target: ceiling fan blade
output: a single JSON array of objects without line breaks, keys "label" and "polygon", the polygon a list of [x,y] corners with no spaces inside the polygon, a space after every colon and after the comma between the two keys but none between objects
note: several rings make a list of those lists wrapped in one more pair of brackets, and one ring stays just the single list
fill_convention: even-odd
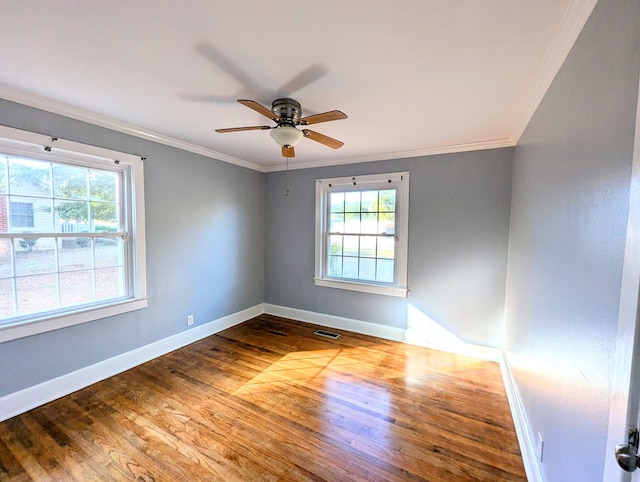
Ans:
[{"label": "ceiling fan blade", "polygon": [[343,142],[332,138],[314,131],[307,129],[303,129],[302,131],[305,137],[325,145],[334,149],[337,149],[343,146],[345,144]]},{"label": "ceiling fan blade", "polygon": [[236,132],[240,131],[261,130],[267,130],[272,129],[272,127],[266,126],[248,126],[246,127],[240,127],[230,128],[216,129],[215,132],[220,133]]},{"label": "ceiling fan blade", "polygon": [[283,157],[290,158],[291,158],[295,157],[295,153],[294,148],[293,146],[282,146],[282,153]]},{"label": "ceiling fan blade", "polygon": [[347,115],[342,112],[338,110],[333,110],[328,112],[307,116],[300,119],[300,125],[309,125],[323,122],[339,120],[347,118]]},{"label": "ceiling fan blade", "polygon": [[185,93],[177,95],[182,99],[189,102],[202,103],[228,103],[232,102],[236,100],[236,98],[231,96],[214,95],[191,93]]},{"label": "ceiling fan blade", "polygon": [[252,100],[238,99],[238,102],[268,118],[276,122],[280,122],[280,117],[272,112],[271,110]]},{"label": "ceiling fan blade", "polygon": [[308,67],[298,74],[293,78],[276,90],[279,97],[289,97],[294,93],[311,84],[327,74],[328,70],[323,64],[315,64]]},{"label": "ceiling fan blade", "polygon": [[196,51],[206,58],[220,69],[228,74],[243,86],[243,91],[252,92],[258,92],[267,94],[247,73],[240,68],[240,66],[229,57],[218,50],[211,44],[202,42],[195,46]]}]

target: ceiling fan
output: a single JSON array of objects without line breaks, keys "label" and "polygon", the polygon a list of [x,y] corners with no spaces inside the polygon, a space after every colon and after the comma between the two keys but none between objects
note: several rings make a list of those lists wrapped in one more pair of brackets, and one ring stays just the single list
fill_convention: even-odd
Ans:
[{"label": "ceiling fan", "polygon": [[309,129],[297,129],[296,126],[305,126],[318,123],[348,118],[342,111],[334,110],[301,118],[302,110],[300,103],[290,98],[280,98],[273,101],[271,109],[267,108],[255,101],[251,100],[239,99],[238,102],[268,118],[275,122],[277,126],[253,126],[217,129],[216,133],[223,133],[254,130],[271,130],[270,134],[277,144],[281,146],[283,156],[289,158],[295,157],[294,147],[301,138],[305,137],[335,149],[342,147],[345,143]]}]

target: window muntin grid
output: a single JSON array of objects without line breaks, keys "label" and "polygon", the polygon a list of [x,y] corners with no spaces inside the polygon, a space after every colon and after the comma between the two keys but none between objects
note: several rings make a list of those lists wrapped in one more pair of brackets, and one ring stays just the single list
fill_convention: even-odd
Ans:
[{"label": "window muntin grid", "polygon": [[392,189],[374,189],[358,191],[333,191],[329,193],[328,207],[327,248],[328,260],[326,268],[326,277],[382,283],[394,283],[395,277],[396,205],[397,189]]},{"label": "window muntin grid", "polygon": [[131,273],[128,228],[125,224],[123,197],[126,172],[125,167],[109,169],[100,167],[25,157],[16,155],[0,154],[0,325],[27,317],[95,305],[129,298]]}]

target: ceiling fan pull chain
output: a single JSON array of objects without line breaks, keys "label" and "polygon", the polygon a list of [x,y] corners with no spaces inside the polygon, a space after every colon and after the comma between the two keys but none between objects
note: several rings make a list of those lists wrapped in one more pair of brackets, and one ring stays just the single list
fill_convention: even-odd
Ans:
[{"label": "ceiling fan pull chain", "polygon": [[[289,184],[289,172],[288,174],[289,168],[289,157],[286,157],[286,168],[285,181],[285,185],[288,186]],[[285,197],[289,197],[290,193],[290,191],[288,187],[287,186],[285,193]]]}]

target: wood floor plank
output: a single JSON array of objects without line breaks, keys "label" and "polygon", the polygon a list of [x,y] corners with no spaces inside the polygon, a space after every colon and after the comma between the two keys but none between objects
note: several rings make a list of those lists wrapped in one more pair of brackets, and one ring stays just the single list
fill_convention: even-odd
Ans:
[{"label": "wood floor plank", "polygon": [[20,473],[16,476],[11,476],[6,472],[0,472],[0,480],[10,480],[14,481],[23,480],[51,480],[47,473],[29,451],[24,450],[21,446],[14,433],[9,430],[7,424],[0,424],[0,439],[4,445],[0,450],[7,450],[12,453],[23,469],[25,474]]},{"label": "wood floor plank", "polygon": [[0,480],[36,480],[245,481],[264,480],[307,481],[526,481],[518,445],[498,364],[333,329],[342,336],[335,340],[312,335],[318,326],[268,315],[263,315],[1,423],[0,424]]},{"label": "wood floor plank", "polygon": [[[380,417],[340,404],[325,403],[306,395],[296,397],[296,389],[288,382],[282,382],[277,386],[271,386],[269,391],[262,388],[260,394],[252,393],[249,398],[264,408],[292,420],[297,420],[311,430],[317,432],[330,430],[329,435],[336,443],[345,443],[363,452],[380,454],[379,458],[387,458],[395,451],[394,462],[406,471],[419,474],[421,461],[431,452],[446,451],[460,458],[463,465],[471,465],[477,467],[488,475],[504,476],[504,471],[501,467],[512,465],[512,460],[500,450],[480,444],[474,444],[467,440],[461,442],[457,434],[447,432],[432,426],[428,432],[419,433],[411,427],[398,425],[397,423],[381,423]],[[476,456],[482,458],[489,456],[501,466],[494,467],[475,460]],[[316,415],[320,410],[324,411],[324,418],[331,421],[329,429],[325,428],[325,421],[317,419]],[[447,473],[452,469],[442,464],[441,468]],[[477,455],[463,459],[465,453],[471,453]],[[438,458],[431,462],[434,466],[438,465]]]},{"label": "wood floor plank", "polygon": [[25,469],[3,441],[0,438],[0,480],[7,479],[17,480],[21,479],[25,480],[29,480],[26,469]]},{"label": "wood floor plank", "polygon": [[[292,440],[294,449],[299,453],[305,453],[309,450],[327,455],[331,455],[335,448],[320,437],[310,438],[308,429],[296,421],[292,421],[279,417],[272,411],[266,410],[251,402],[246,402],[239,398],[225,398],[225,403],[213,406],[205,405],[201,406],[201,410],[208,418],[216,421],[215,425],[225,426],[228,434],[234,434],[229,438],[244,440],[246,444],[258,441],[260,446],[270,447],[274,442],[283,441],[278,450],[271,449],[267,454],[270,458],[279,458],[284,464],[288,460],[296,460],[296,453],[290,453],[290,445],[287,441]],[[313,470],[317,472],[324,470],[324,460],[319,460]],[[168,398],[173,398],[175,391],[166,391],[163,395]],[[216,393],[217,389],[209,386],[209,393]],[[283,458],[278,452],[285,451],[288,456]],[[180,392],[188,391],[190,387],[186,386]],[[302,462],[298,461],[297,467],[302,469]],[[377,473],[377,480],[382,480],[382,475]],[[349,473],[345,472],[341,477],[349,477]],[[225,397],[225,393],[217,393],[221,397]],[[175,384],[181,381],[174,379]],[[259,456],[264,459],[264,454]],[[367,472],[364,467],[362,471]]]}]

